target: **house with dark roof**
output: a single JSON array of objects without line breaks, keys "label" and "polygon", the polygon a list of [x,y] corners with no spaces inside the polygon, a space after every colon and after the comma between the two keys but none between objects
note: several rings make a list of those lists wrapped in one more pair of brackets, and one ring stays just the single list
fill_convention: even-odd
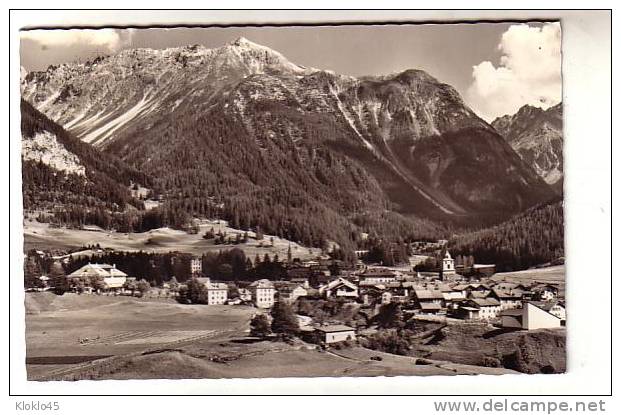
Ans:
[{"label": "house with dark roof", "polygon": [[516,287],[512,289],[506,290],[500,289],[496,287],[493,287],[489,296],[489,297],[497,299],[500,302],[502,310],[514,309],[520,307],[524,296],[525,290]]}]

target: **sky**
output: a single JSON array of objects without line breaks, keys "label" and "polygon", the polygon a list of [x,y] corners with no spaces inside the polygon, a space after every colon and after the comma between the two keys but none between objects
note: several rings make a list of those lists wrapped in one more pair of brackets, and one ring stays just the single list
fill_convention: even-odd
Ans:
[{"label": "sky", "polygon": [[546,108],[561,101],[561,29],[559,23],[463,23],[457,24],[325,26],[267,27],[114,29],[62,30],[34,30],[21,32],[21,65],[27,70],[43,70],[52,64],[81,61],[103,54],[112,54],[124,49],[141,47],[162,48],[199,44],[209,47],[217,47],[233,41],[240,36],[278,51],[294,63],[353,76],[388,74],[413,68],[424,70],[439,80],[454,86],[473,110],[487,121],[506,114],[512,114],[525,104]]}]

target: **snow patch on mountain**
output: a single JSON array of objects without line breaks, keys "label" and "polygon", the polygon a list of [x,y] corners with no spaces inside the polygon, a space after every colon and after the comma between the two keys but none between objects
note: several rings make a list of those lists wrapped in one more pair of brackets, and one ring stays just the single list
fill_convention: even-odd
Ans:
[{"label": "snow patch on mountain", "polygon": [[40,161],[56,170],[71,174],[75,174],[86,177],[85,169],[77,155],[69,151],[60,143],[55,135],[47,130],[36,134],[32,137],[22,137],[22,156],[24,160]]},{"label": "snow patch on mountain", "polygon": [[146,115],[155,110],[156,104],[156,99],[151,99],[149,94],[145,94],[139,102],[123,114],[113,119],[102,126],[80,137],[84,141],[88,143],[100,145],[113,136],[115,132],[131,121],[138,117]]}]

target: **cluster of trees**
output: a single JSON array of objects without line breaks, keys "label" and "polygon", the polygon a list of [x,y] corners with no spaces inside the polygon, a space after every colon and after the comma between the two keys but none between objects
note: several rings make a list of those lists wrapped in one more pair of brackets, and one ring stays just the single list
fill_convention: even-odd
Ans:
[{"label": "cluster of trees", "polygon": [[343,321],[346,324],[354,327],[365,323],[363,317],[358,314],[359,306],[343,300],[327,299],[329,300],[320,299],[300,298],[294,303],[293,307],[297,314],[312,317],[315,322],[321,323],[333,320]]},{"label": "cluster of trees", "polygon": [[277,302],[272,308],[270,314],[271,320],[264,314],[258,314],[253,317],[250,323],[250,335],[263,338],[270,336],[271,334],[275,334],[277,338],[286,340],[291,338],[299,332],[299,324],[292,307],[288,304],[283,302]]},{"label": "cluster of trees", "polygon": [[[188,281],[192,276],[190,266],[191,255],[180,253],[117,252],[113,251],[89,256],[73,257],[64,265],[64,271],[68,274],[88,263],[105,263],[114,264],[129,275],[141,279],[145,279],[154,286],[158,286],[174,277],[180,282]],[[284,279],[286,275],[285,265],[276,254],[272,257],[266,253],[263,257],[256,255],[253,261],[245,255],[244,251],[238,248],[206,253],[201,256],[203,274],[216,280],[229,281],[252,281],[265,278],[272,280]],[[47,271],[53,262],[50,258],[46,259],[34,254],[30,258],[38,264],[42,264],[39,269]],[[38,271],[32,271],[30,275],[36,275]]]},{"label": "cluster of trees", "polygon": [[246,256],[244,251],[238,248],[234,248],[215,252],[207,252],[202,256],[203,266],[203,273],[215,279],[226,281],[243,280],[248,281],[252,281],[264,278],[272,280],[283,279],[286,275],[286,267],[277,254],[272,257],[267,253],[262,257],[256,254],[253,261]]},{"label": "cluster of trees", "polygon": [[65,273],[69,274],[80,268],[88,263],[103,263],[114,264],[121,270],[129,275],[138,279],[143,279],[153,286],[158,286],[165,282],[170,281],[173,276],[180,282],[188,281],[191,278],[190,263],[191,256],[186,254],[170,253],[150,253],[142,252],[106,252],[97,255],[78,257],[71,257],[64,267]]},{"label": "cluster of trees", "polygon": [[450,242],[449,250],[456,255],[474,256],[480,263],[495,263],[497,271],[511,271],[520,270],[554,261],[564,256],[564,232],[563,203],[561,199],[551,203],[535,207],[499,225],[478,231],[461,235]]},{"label": "cluster of trees", "polygon": [[188,231],[191,226],[191,217],[184,211],[170,206],[166,203],[153,209],[145,211],[129,210],[118,212],[108,210],[101,206],[96,206],[85,210],[85,204],[79,204],[68,203],[61,207],[54,208],[51,219],[44,220],[63,226],[80,228],[85,225],[95,225],[108,230],[115,230],[119,232],[142,232],[167,226],[176,229],[180,229]]},{"label": "cluster of trees", "polygon": [[404,242],[402,238],[398,238],[397,242],[390,242],[379,238],[375,236],[371,236],[361,244],[363,249],[368,250],[368,253],[361,259],[368,263],[380,263],[386,266],[393,266],[397,264],[402,264],[407,262],[409,257],[412,253],[409,243]]}]

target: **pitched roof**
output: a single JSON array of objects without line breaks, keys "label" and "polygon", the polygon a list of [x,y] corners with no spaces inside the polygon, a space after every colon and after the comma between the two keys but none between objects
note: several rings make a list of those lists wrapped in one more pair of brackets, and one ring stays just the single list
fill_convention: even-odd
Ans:
[{"label": "pitched roof", "polygon": [[516,290],[508,291],[500,289],[499,289],[495,287],[491,290],[498,298],[503,299],[517,299],[521,298],[523,294],[523,290]]},{"label": "pitched roof", "polygon": [[344,325],[326,325],[328,326],[323,326],[316,328],[316,330],[327,333],[339,332],[350,331],[355,331],[355,329],[351,327]]},{"label": "pitched roof", "polygon": [[419,300],[426,299],[443,299],[444,297],[441,291],[437,290],[415,290],[415,294],[416,296]]},{"label": "pitched roof", "polygon": [[505,310],[501,312],[501,316],[522,316],[523,309],[522,311],[521,307],[520,309],[511,309]]},{"label": "pitched roof", "polygon": [[440,304],[435,303],[421,303],[420,305],[420,309],[423,310],[439,310],[443,308],[439,305]]},{"label": "pitched roof", "polygon": [[68,275],[69,278],[88,277],[100,277],[104,278],[115,277],[126,277],[127,275],[122,271],[118,269],[114,266],[107,264],[89,264],[91,263],[85,265],[79,269]]},{"label": "pitched roof", "polygon": [[478,306],[480,307],[491,306],[499,306],[500,304],[497,299],[491,298],[482,299],[478,298],[474,298],[474,299],[469,300],[474,303]]}]

